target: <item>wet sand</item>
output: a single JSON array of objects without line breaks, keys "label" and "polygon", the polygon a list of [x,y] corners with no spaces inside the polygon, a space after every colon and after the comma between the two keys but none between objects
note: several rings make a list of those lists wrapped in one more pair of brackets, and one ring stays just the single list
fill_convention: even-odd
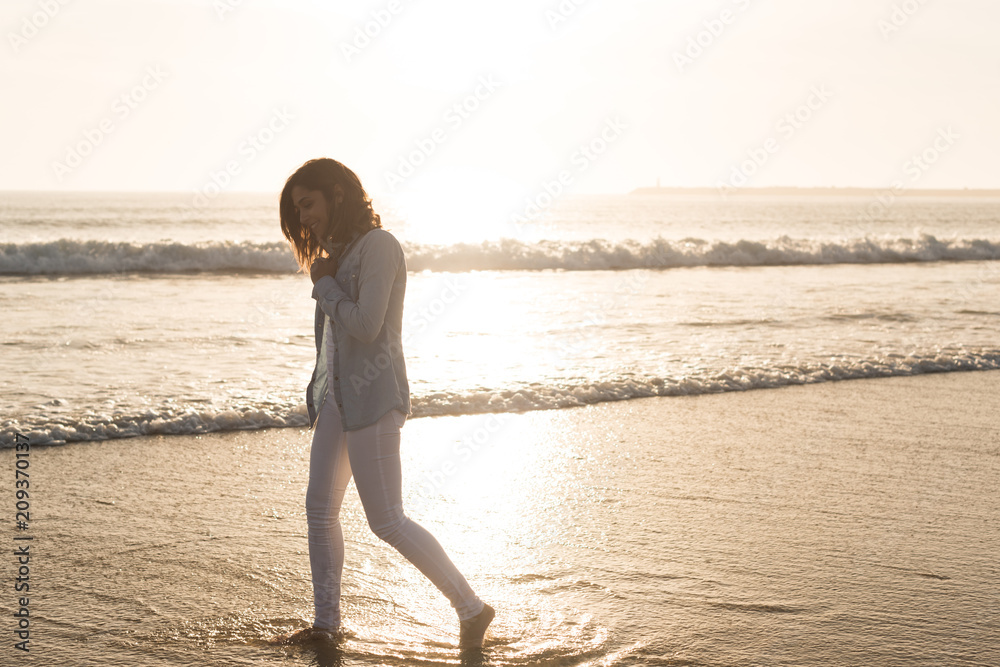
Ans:
[{"label": "wet sand", "polygon": [[[1000,551],[1000,370],[851,381],[707,396],[641,399],[562,410],[410,420],[403,430],[406,510],[435,534],[480,594],[499,609],[486,664],[885,665],[1000,665],[997,555]],[[311,622],[311,598],[303,505],[311,431],[298,428],[135,439],[34,448],[31,453],[31,652],[12,649],[13,619],[7,614],[0,663],[49,665],[458,664],[456,619],[444,600],[411,566],[369,532],[352,485],[342,517],[348,542],[343,604],[345,623],[358,634],[339,651],[270,647],[264,639]],[[3,494],[13,497],[13,451],[2,450]],[[7,583],[5,610],[16,601]],[[5,578],[15,577],[8,557]],[[7,527],[8,546],[18,531]]]}]

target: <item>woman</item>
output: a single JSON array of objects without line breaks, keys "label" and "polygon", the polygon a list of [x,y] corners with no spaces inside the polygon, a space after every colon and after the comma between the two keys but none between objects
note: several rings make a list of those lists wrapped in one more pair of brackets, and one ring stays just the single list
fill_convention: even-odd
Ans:
[{"label": "woman", "polygon": [[280,197],[280,224],[302,270],[309,269],[314,287],[317,361],[306,395],[311,427],[315,423],[310,460],[310,474],[306,500],[309,551],[316,614],[313,627],[296,633],[295,638],[342,638],[339,601],[345,547],[338,513],[352,473],[371,529],[420,570],[450,601],[460,618],[460,647],[480,647],[495,611],[479,599],[431,533],[404,516],[401,500],[400,429],[411,409],[401,341],[402,315],[406,278],[405,258],[397,239],[383,228],[356,174],[337,161],[326,158],[307,161],[287,180]]}]

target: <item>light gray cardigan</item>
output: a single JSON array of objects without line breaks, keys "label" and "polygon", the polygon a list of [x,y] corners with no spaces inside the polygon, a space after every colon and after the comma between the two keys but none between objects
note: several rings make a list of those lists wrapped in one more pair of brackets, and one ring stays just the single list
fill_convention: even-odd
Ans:
[{"label": "light gray cardigan", "polygon": [[[333,389],[345,431],[357,430],[375,423],[390,410],[397,409],[408,415],[410,411],[409,392],[402,347],[402,315],[406,281],[406,266],[402,248],[394,236],[380,227],[369,231],[350,245],[341,259],[335,277],[323,276],[315,285],[311,296],[317,300],[315,317],[316,365],[307,390],[307,405],[311,426],[313,426],[329,390]],[[328,377],[324,328],[333,322],[336,350],[333,379]]]}]

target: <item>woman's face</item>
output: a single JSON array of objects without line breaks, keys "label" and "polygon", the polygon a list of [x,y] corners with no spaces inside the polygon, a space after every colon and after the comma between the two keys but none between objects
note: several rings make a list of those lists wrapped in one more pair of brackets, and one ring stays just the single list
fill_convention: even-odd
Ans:
[{"label": "woman's face", "polygon": [[330,220],[328,204],[323,193],[318,190],[309,190],[299,185],[295,185],[291,192],[292,200],[299,215],[299,220],[301,225],[310,229],[315,236],[320,239],[326,239],[330,232]]}]

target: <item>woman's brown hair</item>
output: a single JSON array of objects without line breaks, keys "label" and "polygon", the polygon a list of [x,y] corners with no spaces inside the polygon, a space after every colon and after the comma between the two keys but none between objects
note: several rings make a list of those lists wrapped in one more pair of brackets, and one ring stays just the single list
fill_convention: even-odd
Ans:
[{"label": "woman's brown hair", "polygon": [[[299,213],[292,199],[291,191],[296,186],[322,192],[326,200],[332,226],[333,244],[343,245],[350,241],[356,233],[363,233],[375,228],[381,228],[380,216],[373,211],[371,201],[356,174],[338,161],[328,158],[308,160],[288,178],[281,193],[279,205],[280,223],[283,234],[291,243],[294,255],[301,271],[308,272],[314,260],[324,254],[318,238],[311,230],[300,223]],[[339,185],[343,191],[343,200],[335,206],[335,185]]]}]

